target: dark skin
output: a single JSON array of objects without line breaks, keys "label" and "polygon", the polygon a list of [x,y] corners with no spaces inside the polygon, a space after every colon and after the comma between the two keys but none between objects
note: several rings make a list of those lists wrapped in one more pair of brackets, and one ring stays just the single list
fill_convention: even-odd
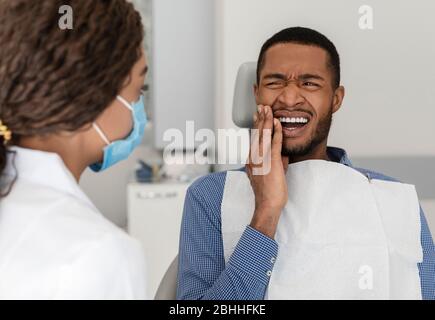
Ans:
[{"label": "dark skin", "polygon": [[[266,146],[266,150],[271,150],[271,169],[267,174],[259,175],[253,174],[254,164],[247,164],[247,171],[255,196],[255,209],[251,223],[251,227],[274,239],[281,212],[287,202],[288,192],[285,175],[289,163],[293,163],[312,159],[329,160],[327,153],[327,135],[329,131],[328,119],[340,109],[345,93],[344,87],[335,88],[332,69],[328,66],[329,57],[326,51],[319,47],[290,43],[273,45],[266,53],[264,65],[260,72],[260,82],[254,89],[258,110],[254,117],[254,129],[258,129],[260,133],[260,143],[259,150],[263,150],[264,135],[273,133],[270,144]],[[304,117],[310,121],[302,128],[297,130],[286,129],[279,121],[279,117]],[[263,129],[272,129],[264,132]]]}]

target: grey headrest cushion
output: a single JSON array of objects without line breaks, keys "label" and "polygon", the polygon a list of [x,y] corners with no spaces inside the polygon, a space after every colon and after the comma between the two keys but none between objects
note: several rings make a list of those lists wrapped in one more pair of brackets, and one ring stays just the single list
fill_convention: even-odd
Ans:
[{"label": "grey headrest cushion", "polygon": [[252,128],[253,124],[253,115],[257,108],[254,95],[254,85],[256,82],[256,70],[257,66],[256,62],[248,62],[241,65],[238,71],[235,87],[232,112],[232,116],[234,124],[241,128]]}]

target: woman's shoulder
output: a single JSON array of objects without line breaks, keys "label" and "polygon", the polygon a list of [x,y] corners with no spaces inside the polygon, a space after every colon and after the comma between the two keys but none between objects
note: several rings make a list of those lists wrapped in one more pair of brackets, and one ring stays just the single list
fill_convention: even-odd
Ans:
[{"label": "woman's shoulder", "polygon": [[89,247],[108,246],[117,247],[133,246],[137,245],[136,241],[132,238],[122,229],[109,220],[96,208],[91,203],[69,196],[63,196],[62,201],[57,201],[55,205],[47,209],[47,212],[42,216],[40,221],[41,229],[48,229],[53,231],[50,233],[53,238],[65,239],[65,245],[71,245],[85,248]]},{"label": "woman's shoulder", "polygon": [[27,183],[23,184],[17,183],[10,195],[3,199],[0,205],[4,216],[2,226],[5,230],[15,228],[16,236],[21,238],[23,242],[30,241],[34,250],[49,251],[57,252],[56,256],[65,256],[66,259],[70,259],[84,251],[88,248],[102,246],[137,247],[137,242],[130,237],[126,232],[107,219],[90,201],[80,197],[43,186],[33,186]]},{"label": "woman's shoulder", "polygon": [[[23,288],[34,282],[35,291],[30,295],[40,297],[52,297],[54,293],[59,298],[128,298],[143,297],[145,266],[144,255],[141,245],[120,228],[108,220],[94,207],[85,201],[64,193],[60,193],[55,190],[44,190],[40,189],[30,192],[28,184],[24,190],[18,183],[11,194],[0,202],[0,208],[3,218],[0,224],[0,264],[3,272],[0,276],[0,282],[6,281],[9,287]],[[27,290],[17,290],[18,297],[25,297]],[[39,280],[34,279],[40,279],[45,289],[41,292]],[[14,196],[14,192],[18,192],[19,197]]]}]

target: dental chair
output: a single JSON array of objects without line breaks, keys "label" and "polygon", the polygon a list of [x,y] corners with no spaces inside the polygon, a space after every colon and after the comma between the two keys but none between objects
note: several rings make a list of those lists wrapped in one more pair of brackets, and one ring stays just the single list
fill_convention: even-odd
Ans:
[{"label": "dental chair", "polygon": [[256,82],[256,69],[257,67],[256,62],[248,62],[241,65],[239,68],[236,80],[234,95],[233,100],[232,117],[234,124],[241,128],[253,128],[253,116],[257,108],[254,95],[254,86]]},{"label": "dental chair", "polygon": [[[236,80],[233,100],[232,117],[234,124],[241,128],[252,128],[253,124],[253,115],[257,108],[254,95],[254,85],[256,82],[256,62],[248,62],[241,65],[239,68]],[[175,300],[176,298],[178,263],[178,255],[170,265],[161,281],[161,282],[155,296],[155,300]]]},{"label": "dental chair", "polygon": [[161,282],[155,296],[154,300],[175,300],[176,298],[177,283],[178,263],[178,257],[177,255],[170,265],[161,281]]}]

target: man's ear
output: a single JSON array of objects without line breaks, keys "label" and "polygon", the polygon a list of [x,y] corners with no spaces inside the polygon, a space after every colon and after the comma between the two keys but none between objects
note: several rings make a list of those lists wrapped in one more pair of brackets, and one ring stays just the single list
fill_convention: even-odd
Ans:
[{"label": "man's ear", "polygon": [[340,108],[343,102],[345,94],[345,89],[343,86],[339,86],[335,91],[334,93],[333,102],[333,113],[337,112]]}]

